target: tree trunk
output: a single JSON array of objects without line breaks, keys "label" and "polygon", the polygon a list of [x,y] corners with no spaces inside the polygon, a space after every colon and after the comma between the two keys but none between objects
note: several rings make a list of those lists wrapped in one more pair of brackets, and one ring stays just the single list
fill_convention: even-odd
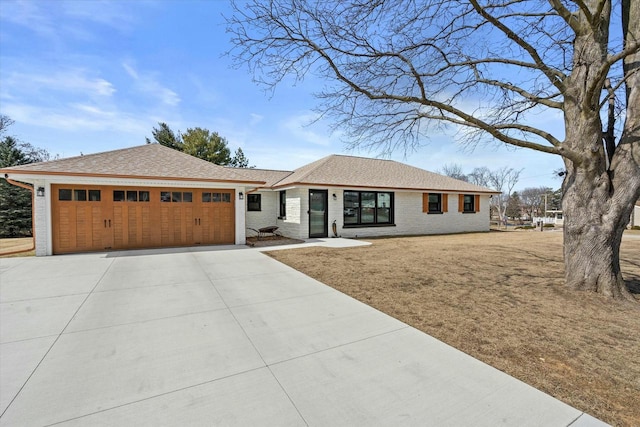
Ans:
[{"label": "tree trunk", "polygon": [[614,298],[633,298],[627,288],[620,270],[619,252],[623,232],[628,222],[634,201],[633,197],[627,197],[623,201],[615,191],[612,198],[598,184],[598,180],[582,176],[565,184],[563,201],[564,219],[564,252],[566,285],[572,289],[596,292]]},{"label": "tree trunk", "polygon": [[[567,92],[564,99],[566,136],[565,143],[568,149],[580,155],[572,160],[565,158],[566,174],[563,184],[564,238],[565,277],[567,286],[573,289],[597,292],[613,298],[633,298],[627,288],[620,270],[619,253],[623,232],[629,221],[634,204],[640,195],[640,121],[638,107],[640,103],[640,73],[636,72],[639,67],[640,54],[632,55],[625,59],[627,110],[622,136],[614,152],[609,166],[602,139],[602,124],[599,113],[600,92],[593,94],[593,99],[587,99],[585,89],[595,83],[605,83],[595,81],[596,72],[602,65],[607,55],[606,49],[608,36],[604,26],[601,32],[585,31],[577,36],[574,42],[574,66],[570,77],[566,80]],[[640,34],[640,20],[638,2],[624,0],[628,15],[623,17],[623,24],[628,41],[637,39]]]}]

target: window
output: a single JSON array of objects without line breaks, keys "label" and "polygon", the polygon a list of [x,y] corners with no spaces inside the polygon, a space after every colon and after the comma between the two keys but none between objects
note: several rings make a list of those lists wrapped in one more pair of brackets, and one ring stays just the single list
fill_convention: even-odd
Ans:
[{"label": "window", "polygon": [[87,194],[86,190],[82,189],[75,189],[74,192],[74,201],[86,201],[87,199]]},{"label": "window", "polygon": [[460,194],[459,197],[459,212],[466,213],[472,213],[479,212],[480,208],[480,195],[472,195],[466,194],[464,195]]},{"label": "window", "polygon": [[286,216],[286,190],[284,190],[279,192],[279,218],[285,218]]},{"label": "window", "polygon": [[[211,202],[218,203],[222,202],[229,203],[231,202],[231,193],[207,192],[202,192],[202,202],[208,203]],[[190,198],[190,195],[185,197]]]},{"label": "window", "polygon": [[[113,202],[150,202],[150,191],[125,190],[113,190]],[[90,199],[92,196],[92,191],[95,191],[90,189],[89,193]],[[161,194],[165,194],[162,199],[162,201],[169,201],[164,199],[166,196],[165,192]],[[98,193],[98,202],[100,199],[99,190],[95,190],[99,192]]]},{"label": "window", "polygon": [[58,200],[63,201],[77,201],[82,202],[89,201],[93,202],[101,200],[101,190],[74,189],[59,189],[58,196]]},{"label": "window", "polygon": [[129,202],[137,202],[138,198],[138,194],[137,191],[127,191],[126,194],[128,203]]},{"label": "window", "polygon": [[428,196],[428,212],[431,213],[442,213],[441,194],[435,193],[434,193],[430,193]]},{"label": "window", "polygon": [[365,226],[370,225],[393,224],[393,193],[389,192],[367,192],[345,191],[343,196],[344,206],[343,217],[345,226]]},{"label": "window", "polygon": [[72,200],[72,190],[70,189],[59,189],[59,200],[62,201],[68,201]]},{"label": "window", "polygon": [[114,190],[113,193],[113,201],[116,202],[124,201],[125,199],[125,191],[119,190]]},{"label": "window", "polygon": [[446,213],[448,210],[448,194],[444,193],[423,193],[423,212],[431,214],[435,214]]},{"label": "window", "polygon": [[247,197],[248,211],[261,211],[261,195],[259,194],[248,194]]}]

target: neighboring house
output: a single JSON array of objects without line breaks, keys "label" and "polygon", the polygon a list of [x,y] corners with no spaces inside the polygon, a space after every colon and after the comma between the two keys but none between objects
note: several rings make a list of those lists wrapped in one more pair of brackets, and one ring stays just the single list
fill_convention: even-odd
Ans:
[{"label": "neighboring house", "polygon": [[277,171],[221,167],[157,144],[148,145],[71,158],[6,168],[0,172],[9,182],[28,183],[34,187],[34,221],[36,256],[100,250],[245,243],[247,228],[256,229],[276,225],[284,236],[299,238],[338,236],[347,237],[434,234],[489,231],[489,199],[495,191],[393,161],[334,155],[324,158],[293,171]]},{"label": "neighboring house", "polygon": [[495,191],[394,161],[338,155],[331,155],[291,172],[248,169],[242,172],[256,180],[264,180],[266,184],[247,191],[246,226],[254,229],[275,224],[284,235],[296,238],[306,238],[334,236],[333,227],[335,223],[335,234],[342,237],[437,234],[485,231],[489,231],[489,199]]},{"label": "neighboring house", "polygon": [[637,200],[635,204],[630,219],[629,227],[640,226],[640,200]]}]

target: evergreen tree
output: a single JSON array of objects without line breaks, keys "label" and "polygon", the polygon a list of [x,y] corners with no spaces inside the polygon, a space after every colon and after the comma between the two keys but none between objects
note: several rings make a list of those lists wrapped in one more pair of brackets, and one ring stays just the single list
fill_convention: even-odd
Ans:
[{"label": "evergreen tree", "polygon": [[[10,184],[3,179],[0,183],[0,237],[4,238],[11,237],[20,237],[31,236],[32,228],[32,194],[28,190]],[[39,161],[47,160],[49,156],[45,150],[38,149],[29,144],[21,143],[12,136],[6,136],[0,142],[0,168],[26,164]]]},{"label": "evergreen tree", "polygon": [[227,145],[227,141],[216,132],[211,132],[207,129],[198,127],[186,129],[188,130],[181,135],[183,142],[183,152],[218,165],[227,165],[231,162],[230,151]]},{"label": "evergreen tree", "polygon": [[[175,133],[170,128],[167,124],[163,122],[158,123],[158,128],[153,127],[152,134],[156,144],[157,143],[179,151],[183,151],[183,143],[179,132]],[[147,138],[146,139],[147,144],[155,142]]]},{"label": "evergreen tree", "polygon": [[249,166],[249,160],[245,155],[242,149],[238,148],[235,152],[234,156],[232,157],[230,162],[229,165],[230,166],[237,168],[255,168],[255,166]]}]

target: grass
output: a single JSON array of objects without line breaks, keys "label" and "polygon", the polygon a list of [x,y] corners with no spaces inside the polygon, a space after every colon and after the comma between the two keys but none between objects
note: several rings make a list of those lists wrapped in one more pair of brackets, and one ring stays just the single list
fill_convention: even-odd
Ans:
[{"label": "grass", "polygon": [[[374,239],[371,246],[341,249],[322,248],[318,247],[270,252],[271,256],[343,292],[425,332],[575,407],[614,425],[640,426],[640,302],[615,301],[594,294],[571,291],[564,287],[562,255],[562,232],[521,231],[517,232]],[[621,264],[626,279],[640,284],[640,237],[622,241]],[[639,232],[627,232],[639,237]]]}]

